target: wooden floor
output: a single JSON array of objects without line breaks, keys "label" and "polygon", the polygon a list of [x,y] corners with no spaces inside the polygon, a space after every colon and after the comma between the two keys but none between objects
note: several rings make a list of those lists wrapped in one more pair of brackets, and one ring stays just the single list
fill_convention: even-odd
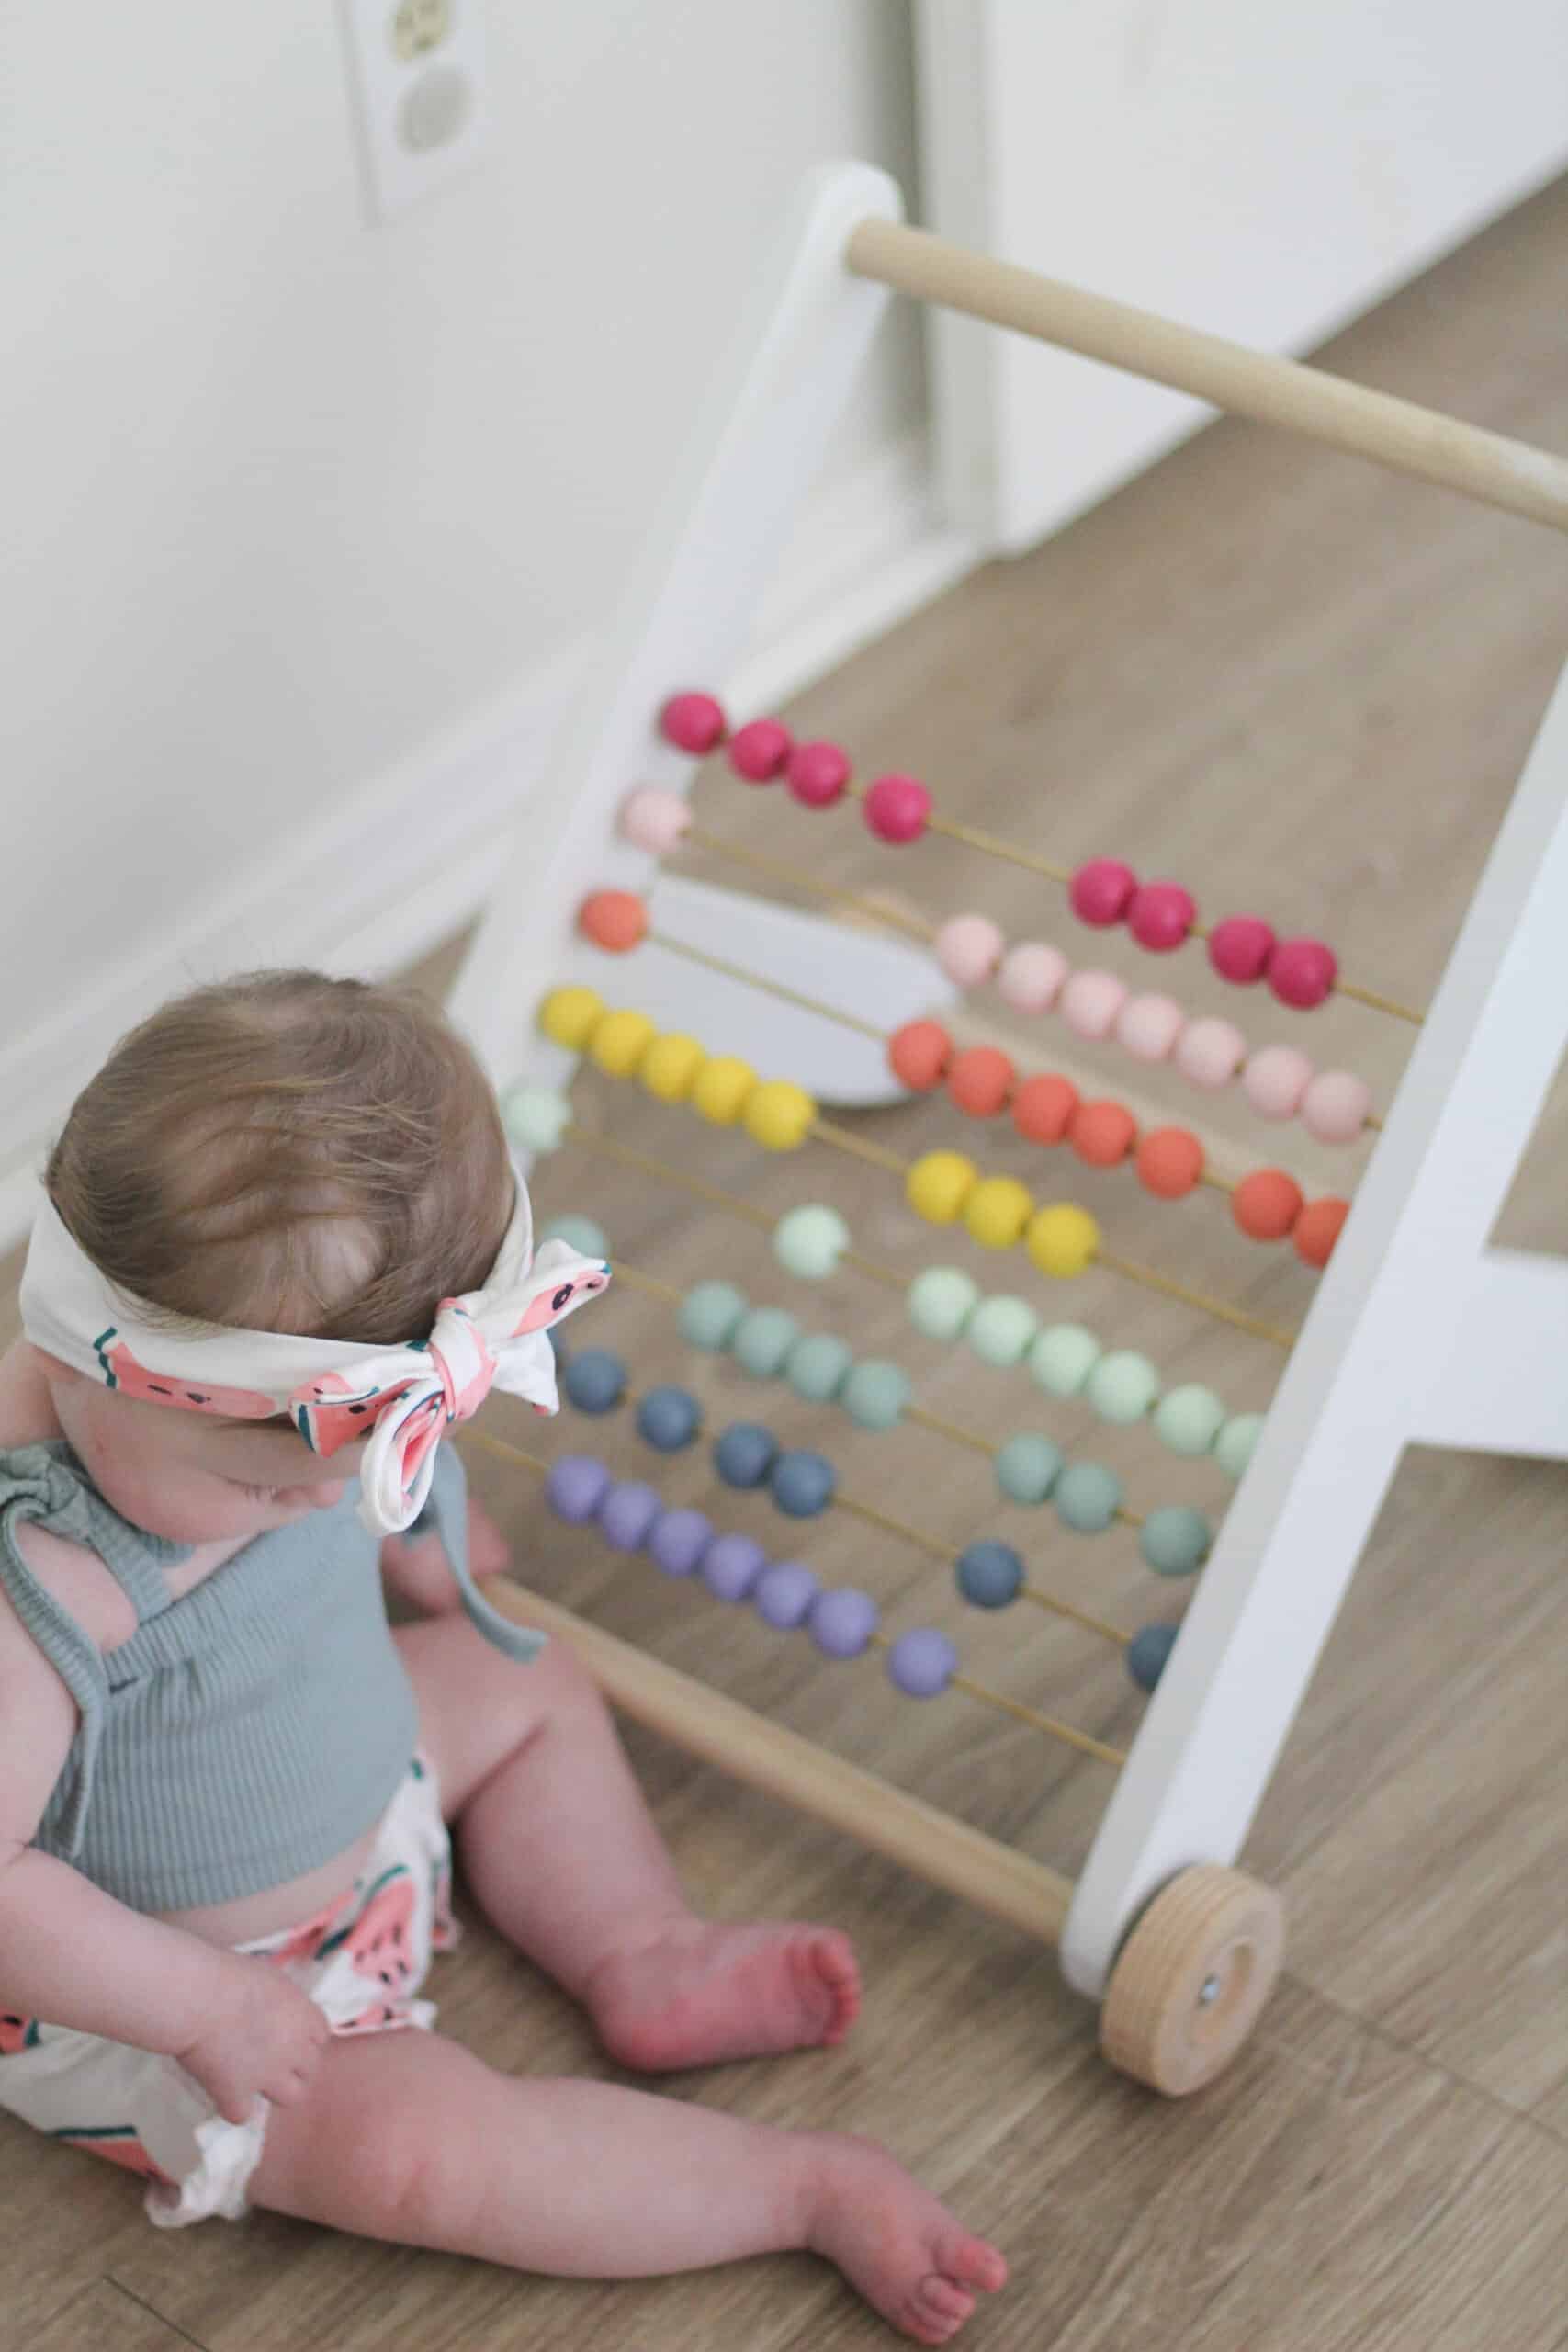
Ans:
[{"label": "wooden floor", "polygon": [[[1290,1900],[1290,1974],[1243,2062],[1199,2101],[1167,2107],[1110,2075],[1048,1953],[636,1733],[629,1743],[695,1897],[720,1913],[826,1916],[856,1936],[870,1982],[866,2018],[845,2051],[671,2082],[670,2094],[779,2121],[879,2133],[1010,2256],[1013,2283],[964,2339],[986,2352],[1469,2352],[1568,2346],[1568,1708],[1563,1702],[1568,1471],[1435,1453],[1407,1460],[1258,1821],[1248,1860]],[[1252,428],[1223,424],[1036,556],[975,578],[799,702],[801,727],[843,735],[865,767],[911,766],[971,818],[1070,861],[1102,850],[1193,882],[1209,913],[1255,907],[1337,941],[1349,973],[1417,1003],[1430,992],[1568,640],[1568,552],[1549,534]],[[51,2352],[107,2341],[128,2352],[470,2352],[591,2345],[609,2352],[842,2352],[891,2340],[824,2268],[795,2256],[647,2286],[558,2285],[261,2218],[167,2236],[147,2227],[127,2178],[0,2120],[5,2345]],[[473,1469],[542,1588],[1039,1857],[1077,1870],[1106,1793],[1106,1771],[956,1695],[922,1708],[893,1697],[874,1666],[822,1667],[807,1648],[547,1521],[533,1476],[478,1457]],[[578,1149],[546,1164],[540,1208],[590,1210],[624,1260],[678,1284],[713,1272],[915,1368],[925,1404],[996,1431],[1035,1425],[1124,1468],[1133,1501],[1224,1499],[1219,1477],[904,1331],[897,1296],[847,1272],[804,1302],[744,1225]],[[1549,447],[1568,447],[1568,184],[1551,191],[1334,345],[1329,366]],[[592,1314],[592,1338],[700,1388],[714,1418],[765,1418],[836,1453],[844,1486],[953,1537],[1018,1531],[976,1457],[915,1432],[868,1438],[677,1349],[669,1309],[625,1286]],[[803,1544],[823,1569],[874,1587],[894,1627],[944,1616],[976,1675],[1124,1742],[1141,1704],[1109,1654],[1040,1618],[961,1616],[917,1551],[840,1518]],[[818,1150],[770,1162],[607,1081],[581,1089],[583,1120],[773,1207],[832,1191],[866,1253],[911,1272],[931,1250],[885,1177]],[[1070,1179],[1124,1250],[1289,1322],[1305,1308],[1310,1279],[1289,1256],[1240,1242],[1213,1193],[1172,1210],[1075,1166]],[[445,2026],[505,2068],[603,2070],[570,2006],[479,1930],[436,1974]],[[1096,1273],[1053,1305],[1247,1409],[1268,1397],[1276,1352]],[[1042,1515],[1021,1537],[1060,1589],[1130,1627],[1172,1606],[1124,1533],[1069,1539]],[[897,888],[927,907],[988,906],[1013,936],[1062,931],[1051,887],[928,844],[896,866]],[[890,866],[845,816],[810,817],[767,802],[775,849],[886,889]],[[1505,1221],[1506,1238],[1562,1245],[1564,1105],[1556,1100]],[[1312,1024],[1311,1050],[1374,1070],[1386,1094],[1409,1032],[1337,1002]],[[599,1447],[634,1476],[649,1464],[625,1424],[540,1423],[502,1403],[486,1424],[541,1454]],[[678,1460],[664,1483],[781,1549],[780,1525],[753,1497],[713,1498],[701,1460]],[[714,827],[759,826],[759,805],[716,777],[700,787]],[[897,1148],[944,1126],[930,1107],[863,1122]],[[1319,1174],[1309,1152],[1235,1125],[1249,1149]],[[1028,1170],[1027,1148],[988,1130],[987,1164]],[[993,1289],[1021,1279],[955,1242]],[[1256,1040],[1276,1024],[1250,997],[1239,1016]],[[1179,989],[1221,1003],[1188,958]],[[1060,1057],[1055,1028],[1028,1047],[1037,1063]],[[1174,1082],[1160,1098],[1188,1117],[1196,1100]]]}]

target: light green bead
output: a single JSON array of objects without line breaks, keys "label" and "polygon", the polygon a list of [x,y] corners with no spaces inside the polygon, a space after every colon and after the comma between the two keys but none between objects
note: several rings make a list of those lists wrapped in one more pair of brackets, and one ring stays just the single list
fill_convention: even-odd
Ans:
[{"label": "light green bead", "polygon": [[1144,1419],[1161,1391],[1158,1371],[1147,1358],[1132,1351],[1114,1351],[1100,1357],[1089,1373],[1084,1393],[1094,1410],[1103,1419],[1120,1425],[1130,1425]]},{"label": "light green bead", "polygon": [[836,1397],[853,1367],[853,1352],[843,1340],[829,1334],[807,1335],[795,1341],[784,1362],[784,1376],[794,1391],[807,1401],[827,1402]]},{"label": "light green bead", "polygon": [[526,1150],[545,1155],[558,1148],[573,1114],[569,1096],[559,1091],[522,1085],[510,1091],[501,1101],[502,1121],[509,1136]]},{"label": "light green bead", "polygon": [[716,1279],[698,1283],[685,1295],[679,1312],[678,1326],[682,1337],[691,1345],[716,1352],[725,1349],[749,1306],[744,1294],[732,1284]]},{"label": "light green bead", "polygon": [[1222,1400],[1205,1386],[1190,1384],[1172,1388],[1160,1399],[1153,1417],[1153,1427],[1163,1442],[1176,1454],[1195,1458],[1209,1453],[1224,1422],[1227,1411]]},{"label": "light green bead", "polygon": [[1246,1414],[1234,1417],[1224,1422],[1213,1444],[1214,1457],[1232,1478],[1239,1479],[1249,1464],[1263,1426],[1263,1415]]},{"label": "light green bead", "polygon": [[1069,1464],[1057,1477],[1052,1498],[1063,1522],[1078,1532],[1099,1532],[1111,1524],[1122,1498],[1122,1481],[1108,1467],[1089,1461]]},{"label": "light green bead", "polygon": [[838,1400],[860,1426],[873,1430],[886,1430],[897,1424],[912,1392],[908,1375],[892,1362],[868,1359],[854,1365]]},{"label": "light green bead", "polygon": [[979,1287],[969,1275],[957,1269],[938,1267],[925,1270],[910,1283],[907,1295],[907,1310],[915,1328],[929,1339],[947,1342],[958,1340],[980,1300]]},{"label": "light green bead", "polygon": [[729,1351],[749,1374],[761,1380],[776,1376],[783,1369],[786,1358],[800,1334],[798,1321],[787,1310],[777,1307],[749,1307],[730,1337]]},{"label": "light green bead", "polygon": [[830,1205],[807,1204],[788,1212],[776,1225],[772,1237],[773,1251],[780,1263],[794,1276],[812,1281],[824,1279],[836,1270],[842,1251],[850,1246],[851,1235],[843,1218]]},{"label": "light green bead", "polygon": [[1002,1492],[1014,1502],[1034,1506],[1046,1499],[1066,1464],[1062,1449],[1043,1435],[1024,1431],[1004,1443],[996,1459],[996,1475]]},{"label": "light green bead", "polygon": [[983,1361],[1001,1368],[1019,1364],[1040,1328],[1039,1315],[1023,1298],[1004,1295],[984,1298],[970,1316],[963,1334],[966,1342]]},{"label": "light green bead", "polygon": [[543,1227],[540,1237],[542,1240],[559,1239],[582,1257],[592,1259],[607,1259],[610,1254],[607,1238],[601,1227],[589,1217],[573,1213],[553,1218]]},{"label": "light green bead", "polygon": [[1078,1394],[1101,1353],[1100,1342],[1087,1328],[1072,1324],[1059,1324],[1047,1327],[1033,1341],[1027,1356],[1029,1369],[1038,1385],[1052,1394],[1066,1398]]},{"label": "light green bead", "polygon": [[1208,1521],[1198,1511],[1183,1506],[1168,1506],[1151,1511],[1140,1534],[1140,1550],[1146,1564],[1159,1575],[1179,1577],[1195,1573],[1204,1563],[1212,1547],[1213,1536]]}]

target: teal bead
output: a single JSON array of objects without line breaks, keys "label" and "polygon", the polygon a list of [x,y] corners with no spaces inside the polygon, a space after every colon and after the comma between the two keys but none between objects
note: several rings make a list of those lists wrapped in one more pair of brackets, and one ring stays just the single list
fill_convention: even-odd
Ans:
[{"label": "teal bead", "polygon": [[1036,1383],[1049,1393],[1064,1398],[1078,1395],[1101,1353],[1100,1342],[1087,1328],[1072,1324],[1059,1324],[1047,1327],[1033,1341],[1028,1352],[1028,1367]]},{"label": "teal bead", "polygon": [[794,1343],[784,1363],[784,1376],[794,1392],[810,1402],[827,1402],[836,1397],[853,1367],[853,1352],[843,1340],[829,1333],[804,1336]]},{"label": "teal bead", "polygon": [[1100,1532],[1112,1522],[1122,1498],[1122,1482],[1109,1467],[1088,1461],[1069,1464],[1057,1477],[1053,1495],[1055,1505],[1065,1524],[1078,1532]]},{"label": "teal bead", "polygon": [[685,1295],[679,1312],[678,1326],[682,1337],[692,1346],[718,1352],[726,1348],[749,1306],[743,1293],[728,1282],[710,1280],[697,1283]]},{"label": "teal bead", "polygon": [[969,1317],[963,1335],[966,1342],[984,1362],[1005,1368],[1019,1364],[1041,1327],[1038,1313],[1023,1298],[1004,1295],[984,1298]]},{"label": "teal bead", "polygon": [[1002,1446],[996,1459],[996,1475],[1001,1490],[1011,1501],[1034,1506],[1046,1499],[1065,1465],[1065,1456],[1060,1447],[1044,1436],[1027,1432],[1014,1436]]},{"label": "teal bead", "polygon": [[788,1311],[778,1307],[752,1307],[746,1310],[731,1335],[728,1351],[752,1377],[763,1379],[778,1376],[799,1334],[798,1321]]},{"label": "teal bead", "polygon": [[540,1240],[559,1239],[583,1258],[606,1260],[610,1254],[608,1240],[602,1228],[587,1216],[569,1213],[552,1219],[541,1229]]},{"label": "teal bead", "polygon": [[1115,1351],[1100,1356],[1089,1372],[1083,1390],[1090,1406],[1102,1419],[1120,1425],[1131,1425],[1144,1419],[1161,1391],[1158,1371],[1147,1358],[1132,1351]]},{"label": "teal bead", "polygon": [[1213,1539],[1211,1528],[1202,1514],[1187,1507],[1168,1506],[1151,1511],[1140,1534],[1140,1551],[1146,1564],[1158,1575],[1180,1577],[1196,1572],[1208,1557]]},{"label": "teal bead", "polygon": [[843,1250],[850,1246],[851,1235],[843,1218],[830,1206],[808,1204],[789,1212],[775,1226],[772,1238],[774,1254],[785,1270],[798,1278],[816,1281],[824,1279],[835,1271]]},{"label": "teal bead", "polygon": [[1213,1445],[1213,1455],[1229,1476],[1238,1480],[1249,1464],[1263,1427],[1263,1416],[1257,1414],[1236,1415],[1224,1422]]},{"label": "teal bead", "polygon": [[510,1091],[501,1102],[502,1121],[509,1136],[526,1150],[545,1155],[558,1148],[573,1115],[570,1097],[559,1091],[522,1085]]},{"label": "teal bead", "polygon": [[1153,1425],[1156,1434],[1171,1452],[1185,1457],[1201,1457],[1210,1452],[1226,1419],[1226,1409],[1222,1400],[1208,1388],[1189,1383],[1168,1391],[1154,1411]]},{"label": "teal bead", "polygon": [[868,1359],[853,1366],[838,1401],[861,1427],[882,1431],[897,1424],[911,1395],[911,1383],[906,1372],[891,1362]]},{"label": "teal bead", "polygon": [[944,1343],[958,1340],[980,1300],[979,1287],[971,1277],[959,1269],[938,1267],[925,1270],[909,1283],[906,1304],[911,1322],[923,1336]]}]

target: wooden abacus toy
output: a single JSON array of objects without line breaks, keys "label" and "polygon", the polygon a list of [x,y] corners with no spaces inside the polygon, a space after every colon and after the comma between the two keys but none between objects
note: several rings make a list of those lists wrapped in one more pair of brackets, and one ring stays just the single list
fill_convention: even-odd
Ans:
[{"label": "wooden abacus toy", "polygon": [[[987,1540],[954,1552],[840,1489],[829,1454],[780,1448],[766,1427],[738,1421],[715,1449],[720,1488],[763,1486],[788,1518],[847,1509],[951,1560],[964,1598],[989,1609],[1021,1595],[1122,1648],[1150,1702],[1128,1754],[958,1674],[953,1642],[934,1626],[886,1641],[870,1594],[821,1589],[808,1571],[579,1454],[556,1459],[547,1491],[561,1514],[810,1636],[836,1656],[880,1646],[898,1688],[920,1697],[957,1684],[1119,1770],[1086,1867],[1075,1883],[518,1587],[502,1605],[568,1635],[619,1705],[701,1756],[861,1838],[938,1884],[1060,1947],[1068,1981],[1102,2005],[1102,2043],[1117,2065],[1168,2093],[1211,2080],[1250,2031],[1282,1958],[1279,1899],[1232,1866],[1405,1443],[1568,1454],[1568,1269],[1486,1242],[1568,1035],[1568,695],[1556,695],[1426,1018],[1340,979],[1331,951],[1240,915],[1202,932],[1190,894],[1102,858],[1066,874],[1032,850],[953,823],[924,784],[902,775],[860,784],[840,746],[797,743],[772,718],[731,726],[719,697],[776,548],[893,288],[1109,362],[1562,528],[1568,524],[1568,467],[1544,453],[970,254],[902,225],[895,186],[858,164],[817,174],[755,308],[592,692],[491,899],[452,1001],[501,1089],[525,1160],[567,1135],[577,1057],[780,1151],[827,1144],[882,1168],[918,1214],[1060,1280],[1092,1261],[1186,1297],[1185,1285],[1111,1254],[1086,1209],[977,1169],[946,1128],[911,1165],[821,1110],[927,1091],[1101,1167],[1127,1159],[1156,1196],[1221,1186],[1244,1232],[1292,1245],[1322,1276],[1266,1419],[1231,1411],[1205,1388],[1168,1391],[1146,1360],[1045,1316],[1029,1273],[992,1297],[958,1267],[927,1269],[906,1287],[915,1323],[1125,1424],[1143,1419],[1179,1454],[1212,1453],[1240,1483],[1217,1536],[1186,1506],[1132,1513],[1114,1476],[1032,1432],[1000,1445],[916,1406],[907,1374],[715,1282],[681,1295],[634,1267],[621,1277],[679,1304],[683,1337],[877,1429],[908,1418],[993,1455],[1003,1493],[1084,1530],[1131,1520],[1148,1565],[1168,1577],[1203,1571],[1181,1626],[1125,1634],[1035,1584],[1013,1546]],[[964,911],[938,926],[894,913],[914,943],[678,876],[658,864],[699,837],[677,786],[720,748],[735,774],[840,815],[850,807],[889,845],[942,832],[1032,866],[1089,927],[1121,923],[1155,952],[1203,937],[1214,970],[1299,1011],[1338,989],[1417,1025],[1416,1045],[1354,1198],[1309,1201],[1280,1169],[1231,1174],[1187,1127],[1140,1130],[1135,1113],[986,1046],[955,1049],[946,1023],[961,991],[992,980],[1015,1011],[1056,1011],[1078,1037],[1173,1066],[1201,1089],[1238,1082],[1254,1109],[1338,1143],[1377,1125],[1361,1080],[1314,1068],[1293,1043],[1249,1049],[1228,1021],[1200,1018]],[[774,1219],[694,1185],[773,1231],[775,1257],[805,1279],[843,1261],[901,1289],[905,1280],[852,1248],[843,1217],[819,1199]],[[563,1365],[568,1398],[600,1412],[627,1393],[620,1360],[585,1342]],[[695,1400],[668,1386],[637,1400],[638,1431],[663,1452],[695,1437]],[[850,897],[817,869],[784,878],[833,902]],[[1196,1301],[1250,1329],[1289,1339],[1213,1299]],[[767,854],[730,845],[749,871],[769,871]]]}]

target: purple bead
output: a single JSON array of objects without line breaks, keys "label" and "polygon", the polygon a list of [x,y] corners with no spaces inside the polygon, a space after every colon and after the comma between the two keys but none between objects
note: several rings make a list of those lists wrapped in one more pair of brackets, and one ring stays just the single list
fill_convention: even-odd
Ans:
[{"label": "purple bead", "polygon": [[622,1482],[612,1487],[603,1499],[597,1515],[599,1527],[606,1541],[616,1548],[632,1553],[641,1548],[662,1508],[660,1498],[651,1487],[638,1482]]},{"label": "purple bead", "polygon": [[763,1547],[750,1536],[732,1532],[716,1537],[708,1548],[699,1569],[703,1581],[716,1597],[732,1602],[748,1599],[767,1562]]},{"label": "purple bead", "polygon": [[565,1455],[551,1466],[547,1481],[546,1495],[548,1504],[560,1518],[573,1523],[581,1523],[592,1518],[610,1487],[610,1473],[605,1464],[594,1456]]},{"label": "purple bead", "polygon": [[767,1623],[779,1630],[795,1630],[805,1621],[819,1589],[818,1579],[807,1566],[798,1561],[776,1562],[763,1569],[751,1596],[758,1611]]},{"label": "purple bead", "polygon": [[934,1628],[920,1628],[906,1633],[894,1642],[886,1657],[887,1673],[897,1688],[907,1695],[924,1700],[943,1690],[957,1668],[958,1657],[954,1645],[945,1634]]},{"label": "purple bead", "polygon": [[646,1539],[646,1548],[657,1566],[669,1576],[687,1577],[696,1568],[715,1536],[711,1521],[700,1511],[694,1509],[673,1509],[663,1511],[655,1521]]},{"label": "purple bead", "polygon": [[812,1640],[825,1655],[838,1658],[854,1657],[864,1650],[879,1622],[877,1605],[869,1594],[858,1589],[845,1588],[823,1591],[812,1605],[807,1623]]}]

